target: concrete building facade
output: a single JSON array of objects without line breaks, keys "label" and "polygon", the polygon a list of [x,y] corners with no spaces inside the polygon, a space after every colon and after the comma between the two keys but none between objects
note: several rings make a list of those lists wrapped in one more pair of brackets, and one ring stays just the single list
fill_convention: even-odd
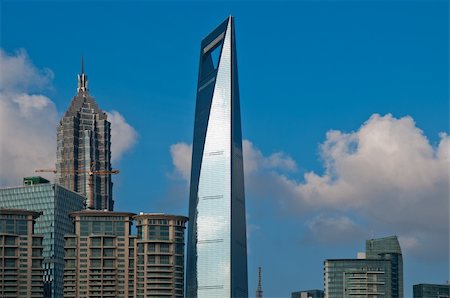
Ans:
[{"label": "concrete building facade", "polygon": [[135,297],[135,243],[136,237],[131,235],[131,230],[133,213],[86,210],[70,214],[75,226],[75,233],[65,235],[65,245],[64,292],[64,297],[99,297]]},{"label": "concrete building facade", "polygon": [[[133,213],[89,210],[70,213],[75,226],[75,233],[65,235],[65,244],[64,297],[134,297],[138,298],[157,297],[184,297],[184,231],[187,218],[183,216],[160,214],[142,214],[137,215]],[[131,234],[131,229],[135,219],[137,227],[137,236]]]},{"label": "concrete building facade", "polygon": [[184,273],[185,225],[187,221],[187,217],[174,215],[160,214],[146,214],[142,213],[134,217],[137,226],[136,253],[137,251],[136,274],[137,278],[136,283],[136,289],[137,297],[184,297]]},{"label": "concrete building facade", "polygon": [[35,233],[34,228],[35,221],[42,213],[18,209],[6,209],[0,208],[0,297],[22,297],[27,298],[36,297],[43,297],[44,293],[43,274],[42,264],[43,258],[42,254],[43,248],[42,244],[43,236]]}]

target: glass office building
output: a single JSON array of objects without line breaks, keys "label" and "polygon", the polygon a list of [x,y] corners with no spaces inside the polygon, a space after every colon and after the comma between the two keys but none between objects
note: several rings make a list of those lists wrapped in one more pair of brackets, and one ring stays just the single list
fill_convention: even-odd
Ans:
[{"label": "glass office building", "polygon": [[450,296],[450,283],[446,285],[432,284],[419,284],[413,285],[413,298],[449,298]]},{"label": "glass office building", "polygon": [[403,265],[401,249],[396,236],[386,237],[387,238],[371,239],[366,241],[366,252],[363,258],[353,259],[329,259],[324,261],[324,285],[326,298],[342,298],[353,297],[351,298],[365,297],[378,298],[382,297],[403,298]]},{"label": "glass office building", "polygon": [[88,79],[84,72],[83,60],[82,65],[81,73],[78,77],[78,84],[77,93],[71,102],[69,107],[60,122],[57,131],[57,161],[56,165],[57,175],[57,183],[69,189],[82,194],[88,198],[87,207],[91,209],[109,210],[113,210],[112,186],[111,175],[105,173],[90,175],[91,169],[96,172],[111,172],[111,127],[110,123],[107,119],[107,114],[99,108],[94,98],[89,95],[88,84]]},{"label": "glass office building", "polygon": [[[44,292],[44,297],[58,298],[63,296],[64,256],[64,234],[69,233],[73,233],[73,225],[69,215],[70,212],[81,210],[85,208],[85,198],[81,195],[56,184],[45,183],[22,186],[4,188],[0,189],[0,207],[5,208],[23,209],[31,211],[42,212],[42,215],[36,219],[35,229],[35,233],[44,235],[43,246]],[[31,181],[26,179],[24,183]],[[44,181],[37,178],[36,181]]]},{"label": "glass office building", "polygon": [[234,19],[230,16],[201,42],[200,61],[195,115],[190,192],[188,236],[186,293],[187,297],[248,297],[246,226],[242,145],[240,110],[234,23]]},{"label": "glass office building", "polygon": [[400,245],[396,236],[392,236],[383,238],[375,239],[371,239],[366,241],[366,259],[372,259],[387,260],[390,262],[391,274],[392,274],[390,282],[391,282],[391,287],[389,295],[392,297],[403,297],[403,260]]}]

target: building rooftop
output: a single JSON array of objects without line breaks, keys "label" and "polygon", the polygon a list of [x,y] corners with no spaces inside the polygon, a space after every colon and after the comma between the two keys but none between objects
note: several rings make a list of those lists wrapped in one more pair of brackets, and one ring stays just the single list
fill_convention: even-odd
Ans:
[{"label": "building rooftop", "polygon": [[3,215],[32,215],[34,220],[35,219],[37,218],[44,213],[40,212],[39,212],[21,209],[20,209],[1,208],[0,209],[0,214]]}]

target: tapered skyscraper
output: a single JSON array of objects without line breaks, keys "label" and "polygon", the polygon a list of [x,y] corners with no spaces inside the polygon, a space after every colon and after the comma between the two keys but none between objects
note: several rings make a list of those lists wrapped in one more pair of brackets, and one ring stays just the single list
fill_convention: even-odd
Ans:
[{"label": "tapered skyscraper", "polygon": [[[94,98],[89,95],[88,88],[88,79],[84,72],[84,64],[82,58],[81,67],[81,74],[78,75],[78,85],[77,92],[64,116],[60,122],[57,131],[57,162],[56,166],[57,174],[57,183],[83,195],[87,197],[87,207],[94,209],[102,209],[113,210],[112,185],[110,174],[101,173],[111,171],[111,132],[110,123],[107,119],[107,115],[99,108]],[[95,172],[94,176],[91,172]]]},{"label": "tapered skyscraper", "polygon": [[246,229],[241,125],[234,24],[234,19],[230,16],[201,42],[200,61],[196,104],[190,188],[187,264],[187,297],[248,297]]}]

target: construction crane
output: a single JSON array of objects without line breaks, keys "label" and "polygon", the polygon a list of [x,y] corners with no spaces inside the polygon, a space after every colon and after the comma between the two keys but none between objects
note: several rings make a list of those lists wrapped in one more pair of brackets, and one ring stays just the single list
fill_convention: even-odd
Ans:
[{"label": "construction crane", "polygon": [[89,198],[87,206],[88,209],[94,209],[94,178],[93,180],[94,175],[105,175],[118,174],[120,170],[113,169],[110,171],[94,170],[94,163],[91,164],[91,169],[87,170],[79,169],[67,169],[60,171],[56,169],[36,169],[35,172],[51,172],[55,174],[58,173],[63,173],[78,174],[87,173],[89,176],[89,181],[88,183],[90,190]]}]

